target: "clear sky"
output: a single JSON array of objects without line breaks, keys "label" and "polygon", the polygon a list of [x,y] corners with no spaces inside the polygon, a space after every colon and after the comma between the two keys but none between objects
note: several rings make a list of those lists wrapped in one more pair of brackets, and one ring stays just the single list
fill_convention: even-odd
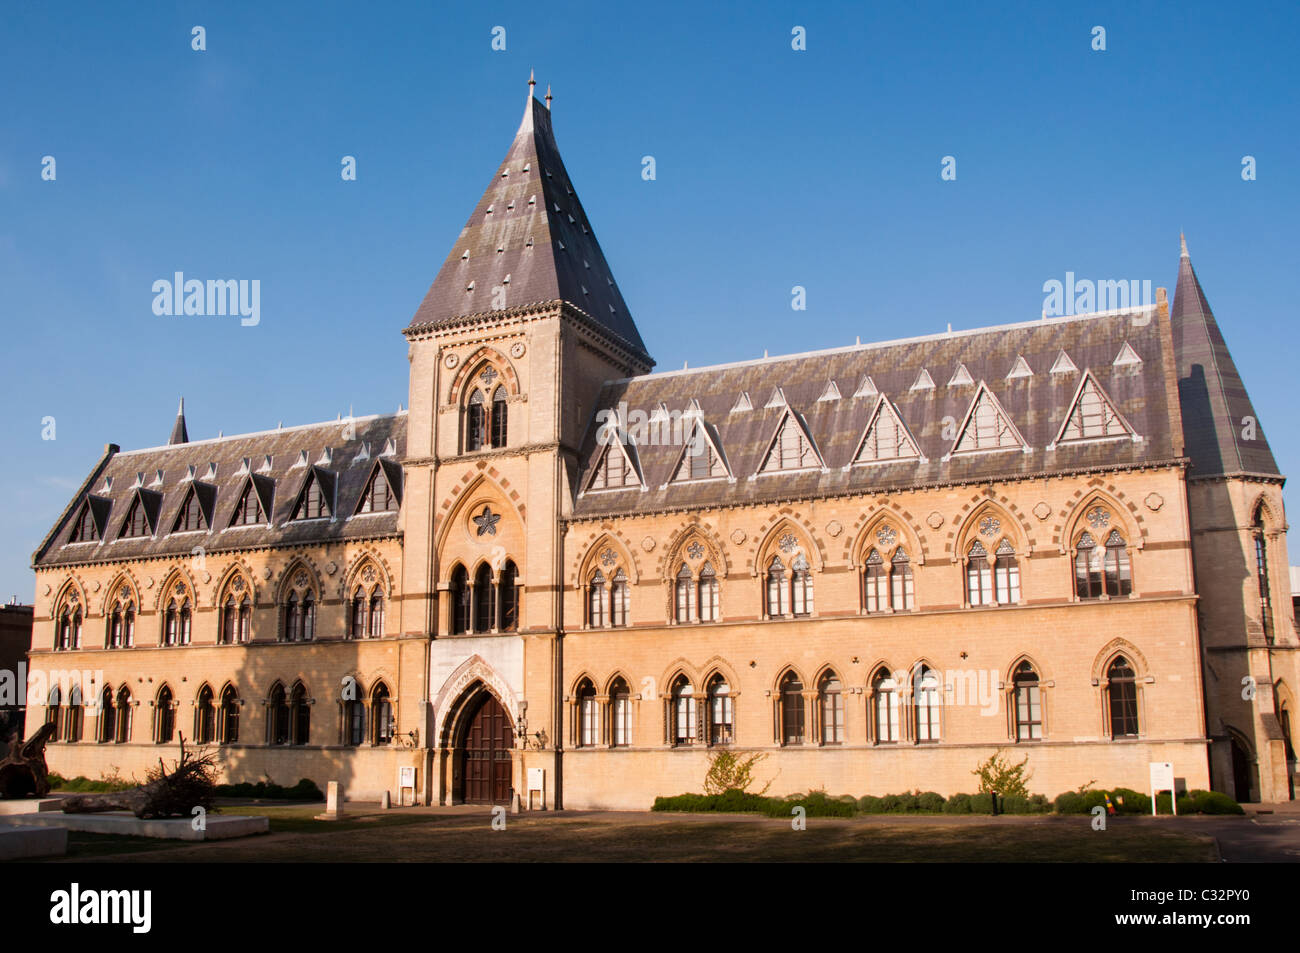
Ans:
[{"label": "clear sky", "polygon": [[[405,327],[508,146],[523,110],[530,67],[554,90],[553,124],[566,164],[648,348],[663,370],[760,356],[1037,318],[1050,278],[1141,279],[1174,289],[1180,229],[1283,472],[1300,473],[1300,429],[1294,406],[1300,64],[1297,4],[589,3],[6,2],[0,5],[0,314],[4,335],[0,431],[0,598],[33,599],[30,555],[109,441],[128,449],[164,444],[182,394],[193,439],[396,409],[408,396]],[[244,328],[236,317],[156,317],[151,285],[179,270],[192,277],[260,279],[261,324]],[[340,179],[342,156],[357,157],[357,181]],[[791,311],[792,286],[807,288],[807,311]],[[1256,157],[1257,180],[1242,181],[1242,156]],[[940,179],[943,156],[956,158],[956,181]],[[206,28],[206,51],[191,49],[193,26]],[[806,50],[792,50],[793,27],[806,28]],[[1105,27],[1106,51],[1092,50],[1094,26]],[[656,180],[641,178],[645,155],[656,158]],[[42,157],[55,157],[55,180],[42,179]],[[505,27],[505,51],[491,49],[495,26]],[[55,418],[55,440],[43,440],[43,418]]]}]

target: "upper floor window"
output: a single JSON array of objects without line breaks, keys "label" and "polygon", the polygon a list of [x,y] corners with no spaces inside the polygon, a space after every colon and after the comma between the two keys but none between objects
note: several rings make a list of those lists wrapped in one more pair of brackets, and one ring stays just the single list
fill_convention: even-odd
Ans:
[{"label": "upper floor window", "polygon": [[1258,508],[1256,512],[1252,530],[1252,537],[1254,550],[1257,586],[1259,599],[1261,623],[1267,640],[1271,643],[1274,635],[1273,616],[1270,593],[1268,555],[1262,508]]},{"label": "upper floor window", "polygon": [[512,560],[506,559],[494,578],[490,565],[481,563],[471,579],[464,565],[457,565],[452,573],[448,589],[451,633],[455,634],[517,631],[519,623],[519,591],[517,567]]},{"label": "upper floor window", "polygon": [[499,376],[494,368],[487,366],[478,377],[479,385],[474,387],[467,399],[465,417],[465,450],[470,451],[494,448],[498,449],[506,446],[508,434],[508,397],[505,387],[500,385],[493,387],[493,382]]},{"label": "upper floor window", "polygon": [[883,666],[876,674],[872,682],[874,742],[879,743],[896,743],[900,736],[900,699],[897,682]]},{"label": "upper floor window", "polygon": [[599,741],[599,706],[594,686],[588,679],[584,679],[578,687],[576,695],[577,699],[578,726],[577,743],[578,747],[589,747],[597,745]]},{"label": "upper floor window", "polygon": [[694,578],[687,563],[682,563],[677,573],[675,581],[675,620],[679,623],[687,623],[695,620],[695,608],[696,592],[693,584]]},{"label": "upper floor window", "polygon": [[123,523],[119,534],[120,538],[131,538],[142,537],[150,534],[145,507],[138,493],[131,504]]},{"label": "upper floor window", "polygon": [[253,525],[266,523],[267,519],[258,494],[251,478],[247,483],[232,515],[230,522],[231,526]]},{"label": "upper floor window", "polygon": [[673,683],[670,696],[670,739],[672,744],[679,747],[695,744],[697,728],[697,714],[696,701],[691,683],[684,675],[680,675]]},{"label": "upper floor window", "polygon": [[932,669],[922,666],[917,673],[913,685],[913,699],[915,738],[918,743],[936,742],[940,740],[940,710],[939,681]]},{"label": "upper floor window", "polygon": [[179,532],[208,529],[207,521],[196,490],[192,485],[188,490],[172,531]]},{"label": "upper floor window", "polygon": [[363,493],[358,512],[363,513],[392,511],[398,509],[396,497],[381,466],[376,466]]},{"label": "upper floor window", "polygon": [[298,570],[292,579],[283,607],[282,629],[280,640],[294,642],[310,641],[314,639],[316,609],[317,603],[310,577],[305,570]]},{"label": "upper floor window", "polygon": [[593,627],[602,627],[606,625],[608,605],[605,575],[598,569],[591,578],[588,588],[588,626]]},{"label": "upper floor window", "polygon": [[622,747],[630,745],[632,728],[631,705],[631,694],[626,682],[620,677],[614,680],[609,689],[611,713],[611,735],[610,744],[614,747]]},{"label": "upper floor window", "polygon": [[58,650],[80,649],[82,645],[82,610],[80,604],[70,600],[69,604],[64,606],[59,615],[54,648]]},{"label": "upper floor window", "polygon": [[83,504],[80,512],[73,526],[69,539],[70,543],[100,540],[100,532],[91,509],[89,500]]},{"label": "upper floor window", "polygon": [[1111,530],[1104,547],[1098,546],[1093,536],[1087,530],[1080,536],[1075,552],[1075,573],[1076,593],[1079,599],[1097,598],[1103,595],[1114,597],[1130,595],[1132,587],[1130,563],[1126,542],[1117,530]]},{"label": "upper floor window", "polygon": [[820,461],[815,448],[791,411],[787,411],[786,415],[761,467],[762,472],[812,468],[820,466]]},{"label": "upper floor window", "polygon": [[448,592],[451,612],[451,632],[456,635],[471,632],[471,590],[468,579],[468,573],[463,565],[457,565],[452,573]]},{"label": "upper floor window", "polygon": [[973,541],[967,551],[966,560],[966,589],[967,601],[970,606],[1007,605],[1020,602],[1020,576],[1018,562],[1014,546],[1004,538],[998,545],[992,558],[979,540]]},{"label": "upper floor window", "polygon": [[353,639],[378,638],[384,636],[384,596],[377,571],[373,565],[367,565],[362,570],[353,589],[349,610],[349,637]]},{"label": "upper floor window", "polygon": [[813,586],[809,564],[801,552],[795,556],[788,573],[785,565],[780,556],[774,556],[769,564],[766,582],[768,616],[773,618],[791,615],[801,616],[810,614],[813,606]]},{"label": "upper floor window", "polygon": [[164,603],[163,618],[163,627],[161,644],[166,646],[190,645],[192,630],[192,606],[187,585],[184,581],[176,581],[172,587]]},{"label": "upper floor window", "polygon": [[614,574],[611,585],[611,624],[617,627],[628,626],[629,597],[629,586],[626,572],[620,567]]},{"label": "upper floor window", "polygon": [[309,477],[292,516],[292,520],[312,519],[330,517],[332,513],[329,497],[324,488],[318,475],[314,471]]},{"label": "upper floor window", "polygon": [[106,647],[112,649],[129,647],[133,646],[136,617],[133,594],[130,588],[123,583],[115,593],[108,609],[108,628],[106,642]]}]

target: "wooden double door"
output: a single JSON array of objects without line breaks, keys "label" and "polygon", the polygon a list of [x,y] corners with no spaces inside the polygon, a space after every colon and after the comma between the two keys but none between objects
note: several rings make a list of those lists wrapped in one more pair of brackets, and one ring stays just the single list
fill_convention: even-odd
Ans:
[{"label": "wooden double door", "polygon": [[468,803],[509,804],[511,795],[512,764],[511,753],[514,746],[513,727],[506,712],[498,700],[488,692],[484,692],[470,713],[460,754],[463,800]]}]

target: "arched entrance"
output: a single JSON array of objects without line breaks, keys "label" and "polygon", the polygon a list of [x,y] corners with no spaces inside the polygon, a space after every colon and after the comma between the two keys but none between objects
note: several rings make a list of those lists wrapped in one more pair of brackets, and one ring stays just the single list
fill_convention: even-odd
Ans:
[{"label": "arched entrance", "polygon": [[495,695],[482,689],[468,704],[463,727],[457,746],[459,788],[458,799],[466,803],[508,804],[511,798],[512,752],[514,745],[513,727],[509,716]]},{"label": "arched entrance", "polygon": [[1245,741],[1234,731],[1230,729],[1229,734],[1231,746],[1234,789],[1234,797],[1240,804],[1253,800],[1252,791],[1256,786],[1256,765]]}]

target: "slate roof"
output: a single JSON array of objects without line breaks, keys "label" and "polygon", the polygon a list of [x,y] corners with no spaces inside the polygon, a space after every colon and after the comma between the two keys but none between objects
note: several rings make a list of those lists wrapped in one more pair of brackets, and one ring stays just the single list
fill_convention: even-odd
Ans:
[{"label": "slate roof", "polygon": [[[33,556],[35,567],[170,555],[189,555],[196,545],[213,552],[400,534],[397,511],[353,516],[374,466],[381,466],[401,501],[401,459],[404,454],[407,414],[403,413],[371,416],[124,452],[111,448],[106,456]],[[334,519],[289,521],[298,495],[309,473],[315,473],[327,487],[334,485]],[[228,527],[235,507],[250,478],[257,492],[271,500],[270,525]],[[191,486],[196,488],[210,529],[175,533],[171,531]],[[121,538],[122,525],[137,494],[156,528],[152,536]],[[67,543],[73,524],[87,500],[103,530],[98,542]],[[156,483],[157,471],[163,471],[161,484]],[[250,472],[242,471],[245,458]]]},{"label": "slate roof", "polygon": [[[695,400],[735,479],[670,483],[682,450],[680,443],[655,444],[639,439],[635,455],[648,490],[583,491],[599,449],[597,418],[594,413],[581,446],[575,519],[660,510],[774,501],[1176,462],[1182,459],[1169,325],[1152,309],[1062,318],[740,363],[645,375],[605,384],[595,412],[625,405],[620,419],[637,439],[633,410],[648,414],[661,404],[680,414]],[[1087,369],[1142,440],[1107,439],[1054,446]],[[875,392],[859,396],[865,377],[893,403],[918,444],[923,459],[849,467],[877,401]],[[1030,452],[1006,450],[949,456],[982,380],[1030,446]],[[805,425],[825,463],[825,469],[756,476],[785,408],[766,406],[777,388]],[[1063,350],[1078,370],[1067,373],[1049,372]],[[1114,364],[1126,344],[1138,355],[1140,363]],[[1007,377],[1022,357],[1033,376]],[[949,385],[963,364],[974,383]],[[911,389],[925,371],[934,380],[933,389]],[[731,412],[745,393],[754,409]]]},{"label": "slate roof", "polygon": [[177,417],[168,441],[169,445],[183,444],[189,441],[184,412],[184,401],[181,397]]},{"label": "slate roof", "polygon": [[[1224,338],[1198,280],[1183,241],[1178,280],[1171,315],[1175,348],[1178,358],[1178,381],[1187,452],[1192,464],[1190,478],[1248,475],[1280,477],[1280,472]],[[1244,439],[1248,417],[1255,421],[1254,439]]]},{"label": "slate roof", "polygon": [[408,331],[452,324],[465,317],[494,311],[493,288],[504,287],[506,309],[564,301],[581,311],[653,366],[566,170],[553,136],[549,109],[532,96],[531,88],[523,119],[508,152],[492,178],[409,325]]}]

